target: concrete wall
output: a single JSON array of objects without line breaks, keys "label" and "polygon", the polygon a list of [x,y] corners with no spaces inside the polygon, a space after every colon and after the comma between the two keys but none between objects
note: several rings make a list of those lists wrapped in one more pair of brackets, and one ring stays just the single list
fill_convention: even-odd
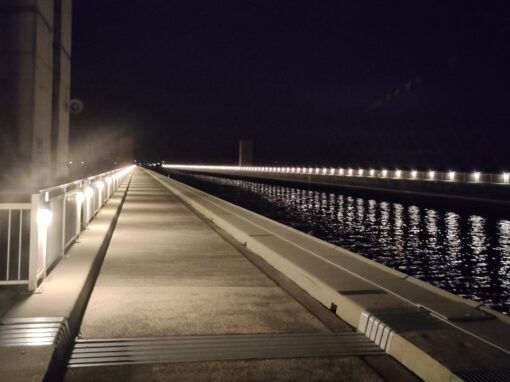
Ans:
[{"label": "concrete wall", "polygon": [[[65,106],[69,97],[70,59],[70,33],[71,0],[5,0],[0,0],[0,157],[3,167],[0,176],[0,188],[14,190],[29,190],[49,184],[57,177],[56,162],[52,152],[57,147],[60,163],[67,159],[67,144],[69,124],[68,113]],[[62,24],[61,33],[55,38],[55,21],[59,22],[60,18],[55,18],[55,1],[62,10]],[[59,76],[58,91],[54,93],[55,81],[55,67]],[[61,53],[54,55],[54,46],[63,46],[58,49]],[[55,56],[63,58],[55,65]],[[62,176],[62,171],[58,171],[58,175]]]}]

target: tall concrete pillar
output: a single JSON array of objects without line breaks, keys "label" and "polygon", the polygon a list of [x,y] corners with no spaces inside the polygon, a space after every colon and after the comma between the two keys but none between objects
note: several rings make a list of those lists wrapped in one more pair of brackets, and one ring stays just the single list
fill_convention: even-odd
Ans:
[{"label": "tall concrete pillar", "polygon": [[53,170],[52,177],[56,179],[65,179],[68,175],[69,120],[70,83],[71,75],[71,34],[72,4],[72,0],[55,0],[54,7],[54,35],[53,58],[54,63],[53,70],[53,96],[52,125],[52,155]]},{"label": "tall concrete pillar", "polygon": [[[2,164],[2,170],[0,174],[0,188],[21,191],[25,191],[51,184],[57,174],[56,167],[56,156],[51,152],[57,148],[62,146],[60,159],[67,150],[68,123],[65,116],[66,111],[60,107],[69,93],[69,89],[62,89],[69,86],[69,59],[59,59],[55,67],[55,45],[70,46],[70,12],[71,0],[60,0],[59,6],[62,17],[55,19],[55,0],[0,0],[0,160]],[[54,33],[56,20],[61,26],[56,41]],[[55,81],[55,69],[61,74],[59,80]],[[60,88],[54,92],[56,82]],[[59,120],[57,125],[54,121],[57,115]],[[68,25],[64,26],[66,17]]]},{"label": "tall concrete pillar", "polygon": [[251,140],[243,139],[242,138],[239,142],[239,166],[249,166],[253,164],[253,144]]}]

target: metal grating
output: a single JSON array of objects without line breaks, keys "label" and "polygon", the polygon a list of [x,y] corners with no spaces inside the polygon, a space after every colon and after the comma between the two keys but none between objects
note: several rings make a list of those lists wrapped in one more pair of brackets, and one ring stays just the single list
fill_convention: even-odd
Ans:
[{"label": "metal grating", "polygon": [[505,382],[510,381],[510,368],[498,368],[500,369],[482,370],[477,370],[460,373],[458,375],[466,382]]},{"label": "metal grating", "polygon": [[385,353],[366,337],[358,333],[350,332],[346,333],[285,334],[246,334],[224,335],[180,336],[152,338],[108,339],[77,339],[68,367],[87,367],[149,363],[208,361],[258,359],[317,357],[346,356],[377,355]]},{"label": "metal grating", "polygon": [[26,346],[49,345],[56,345],[57,349],[63,349],[69,342],[70,338],[68,325],[66,319],[61,317],[30,317],[28,318],[22,318],[4,319],[0,324],[0,346]]}]

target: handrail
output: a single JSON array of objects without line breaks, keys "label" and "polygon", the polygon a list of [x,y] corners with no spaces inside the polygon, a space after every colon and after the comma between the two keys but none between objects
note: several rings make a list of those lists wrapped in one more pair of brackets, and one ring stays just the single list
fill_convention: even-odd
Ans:
[{"label": "handrail", "polygon": [[0,254],[0,285],[19,284],[27,284],[29,291],[35,290],[39,281],[45,277],[48,270],[58,259],[62,257],[83,231],[101,208],[117,189],[135,166],[133,165],[71,182],[43,189],[31,195],[31,203],[0,203],[0,211],[7,211],[7,216],[6,232],[0,231],[0,241],[5,240],[7,250],[5,254]]}]

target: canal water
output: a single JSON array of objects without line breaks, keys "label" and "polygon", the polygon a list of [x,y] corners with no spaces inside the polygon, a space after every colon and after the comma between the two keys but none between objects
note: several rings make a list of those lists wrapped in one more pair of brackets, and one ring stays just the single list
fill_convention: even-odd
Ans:
[{"label": "canal water", "polygon": [[475,300],[506,314],[510,314],[510,216],[506,219],[458,207],[430,207],[430,203],[421,204],[418,199],[391,197],[371,197],[366,193],[361,195],[345,189],[323,189],[311,186],[291,186],[252,181],[200,175],[172,175],[178,180],[240,206],[319,238],[352,251],[390,267],[404,272],[463,297]]}]

